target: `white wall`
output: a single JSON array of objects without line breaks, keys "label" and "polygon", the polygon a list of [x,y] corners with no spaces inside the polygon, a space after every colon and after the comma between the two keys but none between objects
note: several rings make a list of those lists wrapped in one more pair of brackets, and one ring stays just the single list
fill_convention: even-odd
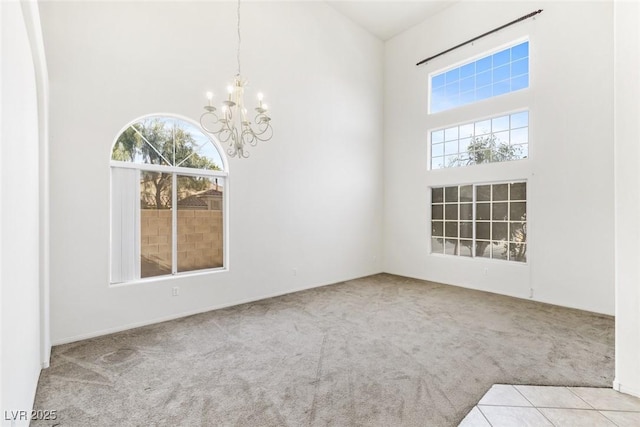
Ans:
[{"label": "white wall", "polygon": [[614,15],[615,45],[615,177],[616,261],[615,265],[616,281],[616,377],[613,386],[620,391],[640,396],[640,246],[640,227],[638,221],[640,217],[640,120],[640,32],[638,28],[640,24],[640,5],[636,2],[616,2]]},{"label": "white wall", "polygon": [[[0,405],[3,417],[3,425],[11,425],[11,411],[31,411],[41,365],[39,287],[39,143],[37,98],[34,65],[21,5],[17,2],[3,2],[0,6],[2,42],[1,111],[0,200],[2,201],[0,226],[1,240],[0,248],[1,316],[1,385],[2,391]],[[28,425],[28,421],[23,418],[14,425]]]},{"label": "white wall", "polygon": [[[611,2],[459,2],[419,25],[392,39],[385,46],[385,162],[384,271],[525,298],[532,292],[534,300],[610,314],[614,313],[613,202],[613,7]],[[508,180],[528,179],[528,264],[523,264],[429,255],[429,186]],[[524,36],[530,38],[530,90],[463,107],[429,117],[427,113],[427,86],[430,73]],[[530,109],[530,159],[516,162],[432,171],[428,171],[427,138],[429,130],[524,107]],[[536,19],[524,21],[436,59],[421,67],[414,66],[418,61],[540,8],[545,10]]]},{"label": "white wall", "polygon": [[[51,321],[53,344],[209,309],[381,272],[382,164],[382,43],[321,2],[242,3],[242,72],[251,82],[250,95],[262,89],[272,112],[275,138],[253,149],[249,160],[231,159],[229,184],[230,192],[230,271],[119,287],[109,287],[109,161],[112,142],[123,125],[142,115],[161,111],[198,119],[207,89],[220,94],[235,73],[235,2],[45,2],[40,6],[51,87]],[[171,297],[172,286],[181,286],[180,297]]]}]

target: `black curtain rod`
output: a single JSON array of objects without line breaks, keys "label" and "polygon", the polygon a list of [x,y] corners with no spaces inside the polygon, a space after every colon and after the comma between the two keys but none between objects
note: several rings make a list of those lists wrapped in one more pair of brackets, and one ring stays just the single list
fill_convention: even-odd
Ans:
[{"label": "black curtain rod", "polygon": [[519,22],[535,16],[544,10],[540,9],[530,13],[508,23],[471,39],[439,53],[423,60],[417,63],[416,66],[419,66],[429,61],[447,53],[477,40]]}]

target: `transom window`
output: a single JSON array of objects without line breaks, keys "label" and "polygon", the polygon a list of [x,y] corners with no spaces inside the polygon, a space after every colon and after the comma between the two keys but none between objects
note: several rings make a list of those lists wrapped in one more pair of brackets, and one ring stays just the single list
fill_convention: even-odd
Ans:
[{"label": "transom window", "polygon": [[456,67],[432,75],[430,79],[430,113],[436,113],[511,92],[527,88],[529,84],[529,42],[526,41]]},{"label": "transom window", "polygon": [[136,121],[127,127],[116,139],[111,155],[112,211],[111,245],[112,249],[111,283],[120,283],[157,276],[172,275],[199,270],[218,269],[224,266],[226,170],[225,161],[217,145],[195,125],[186,120],[165,116],[150,116]]},{"label": "transom window", "polygon": [[431,147],[431,169],[438,169],[486,163],[523,159],[528,157],[528,137],[529,115],[528,110],[507,115],[503,115],[442,129],[435,130],[430,133]]},{"label": "transom window", "polygon": [[431,252],[440,254],[497,259],[521,262],[526,262],[527,242],[527,184],[523,181],[517,182],[450,186],[444,187],[435,187],[431,189]]}]

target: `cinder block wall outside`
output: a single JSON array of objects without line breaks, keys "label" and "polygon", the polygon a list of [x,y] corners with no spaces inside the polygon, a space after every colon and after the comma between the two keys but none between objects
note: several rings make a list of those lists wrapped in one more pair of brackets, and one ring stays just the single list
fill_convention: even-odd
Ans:
[{"label": "cinder block wall outside", "polygon": [[[179,209],[177,217],[177,240],[178,271],[187,271],[208,268],[222,267],[223,263],[222,211],[204,210],[193,210]],[[146,262],[155,264],[160,274],[164,274],[171,269],[171,210],[141,209],[141,255]]]}]

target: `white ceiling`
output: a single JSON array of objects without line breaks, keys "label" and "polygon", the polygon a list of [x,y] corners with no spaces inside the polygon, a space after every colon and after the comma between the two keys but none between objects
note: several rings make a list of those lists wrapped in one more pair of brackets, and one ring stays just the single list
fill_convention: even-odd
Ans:
[{"label": "white ceiling", "polygon": [[454,3],[456,0],[420,0],[408,1],[400,0],[396,1],[390,0],[345,0],[343,1],[325,1],[331,6],[382,40],[385,41],[428,18]]}]

